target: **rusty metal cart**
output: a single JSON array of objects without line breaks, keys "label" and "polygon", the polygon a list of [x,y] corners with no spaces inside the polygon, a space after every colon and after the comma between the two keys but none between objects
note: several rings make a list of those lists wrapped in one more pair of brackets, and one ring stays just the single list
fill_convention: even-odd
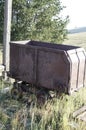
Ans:
[{"label": "rusty metal cart", "polygon": [[75,91],[76,91],[80,88],[85,86],[86,82],[86,53],[84,49],[80,47],[76,46],[65,45],[48,43],[37,41],[18,41],[20,42],[13,41],[15,42],[10,42],[10,77],[15,79],[19,81],[22,81],[33,84],[37,86],[44,87],[53,90],[62,90],[62,91],[67,93],[70,94]]}]

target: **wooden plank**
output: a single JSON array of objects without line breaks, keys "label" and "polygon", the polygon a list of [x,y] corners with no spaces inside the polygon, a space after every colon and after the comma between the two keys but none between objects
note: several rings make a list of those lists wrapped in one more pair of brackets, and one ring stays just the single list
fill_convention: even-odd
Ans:
[{"label": "wooden plank", "polygon": [[84,112],[78,116],[76,117],[79,119],[86,122],[86,111]]},{"label": "wooden plank", "polygon": [[76,117],[85,111],[86,111],[86,106],[81,107],[79,110],[78,110],[73,113],[73,117]]}]

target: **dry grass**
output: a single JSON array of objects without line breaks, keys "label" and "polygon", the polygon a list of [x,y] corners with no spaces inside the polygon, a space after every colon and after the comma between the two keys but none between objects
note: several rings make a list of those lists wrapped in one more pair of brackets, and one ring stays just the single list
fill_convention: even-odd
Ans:
[{"label": "dry grass", "polygon": [[[0,92],[0,130],[39,130],[85,130],[85,125],[84,123],[73,118],[72,113],[79,108],[84,105],[86,105],[86,89],[84,88],[79,91],[80,92],[75,93],[71,96],[70,96],[63,94],[59,96],[58,95],[55,97],[51,99],[46,99],[45,103],[40,104],[36,99],[34,103],[34,100],[32,99],[29,103],[28,105],[28,101],[31,97],[33,98],[30,93],[26,94],[24,94],[22,98],[18,100],[12,99],[11,95],[10,94],[10,90],[9,92],[4,94]],[[26,102],[25,99],[25,95],[28,99]],[[37,98],[35,94],[35,98]]]},{"label": "dry grass", "polygon": [[86,32],[82,32],[84,33],[80,33],[70,34],[68,35],[68,39],[64,41],[64,44],[74,45],[79,46],[85,48],[86,51]]}]

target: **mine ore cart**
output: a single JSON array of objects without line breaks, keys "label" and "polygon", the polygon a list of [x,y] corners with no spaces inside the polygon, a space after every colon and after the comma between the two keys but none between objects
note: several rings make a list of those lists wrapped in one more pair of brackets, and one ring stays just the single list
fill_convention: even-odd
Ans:
[{"label": "mine ore cart", "polygon": [[76,91],[80,88],[85,86],[86,80],[86,53],[84,49],[80,47],[76,46],[65,45],[48,43],[37,41],[18,41],[20,42],[13,41],[15,42],[10,42],[10,77],[15,79],[17,82],[22,81],[23,83],[27,83],[46,88],[51,90],[55,90],[59,91],[60,90],[66,93],[70,94],[75,91]]}]

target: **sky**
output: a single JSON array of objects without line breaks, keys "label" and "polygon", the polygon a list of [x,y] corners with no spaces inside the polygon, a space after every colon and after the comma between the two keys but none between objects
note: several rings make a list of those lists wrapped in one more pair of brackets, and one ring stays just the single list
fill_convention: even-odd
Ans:
[{"label": "sky", "polygon": [[63,6],[64,5],[67,7],[63,10],[62,15],[67,16],[65,15],[69,15],[70,22],[67,27],[69,29],[77,28],[80,27],[84,27],[85,26],[86,28],[86,0],[61,0]]}]

